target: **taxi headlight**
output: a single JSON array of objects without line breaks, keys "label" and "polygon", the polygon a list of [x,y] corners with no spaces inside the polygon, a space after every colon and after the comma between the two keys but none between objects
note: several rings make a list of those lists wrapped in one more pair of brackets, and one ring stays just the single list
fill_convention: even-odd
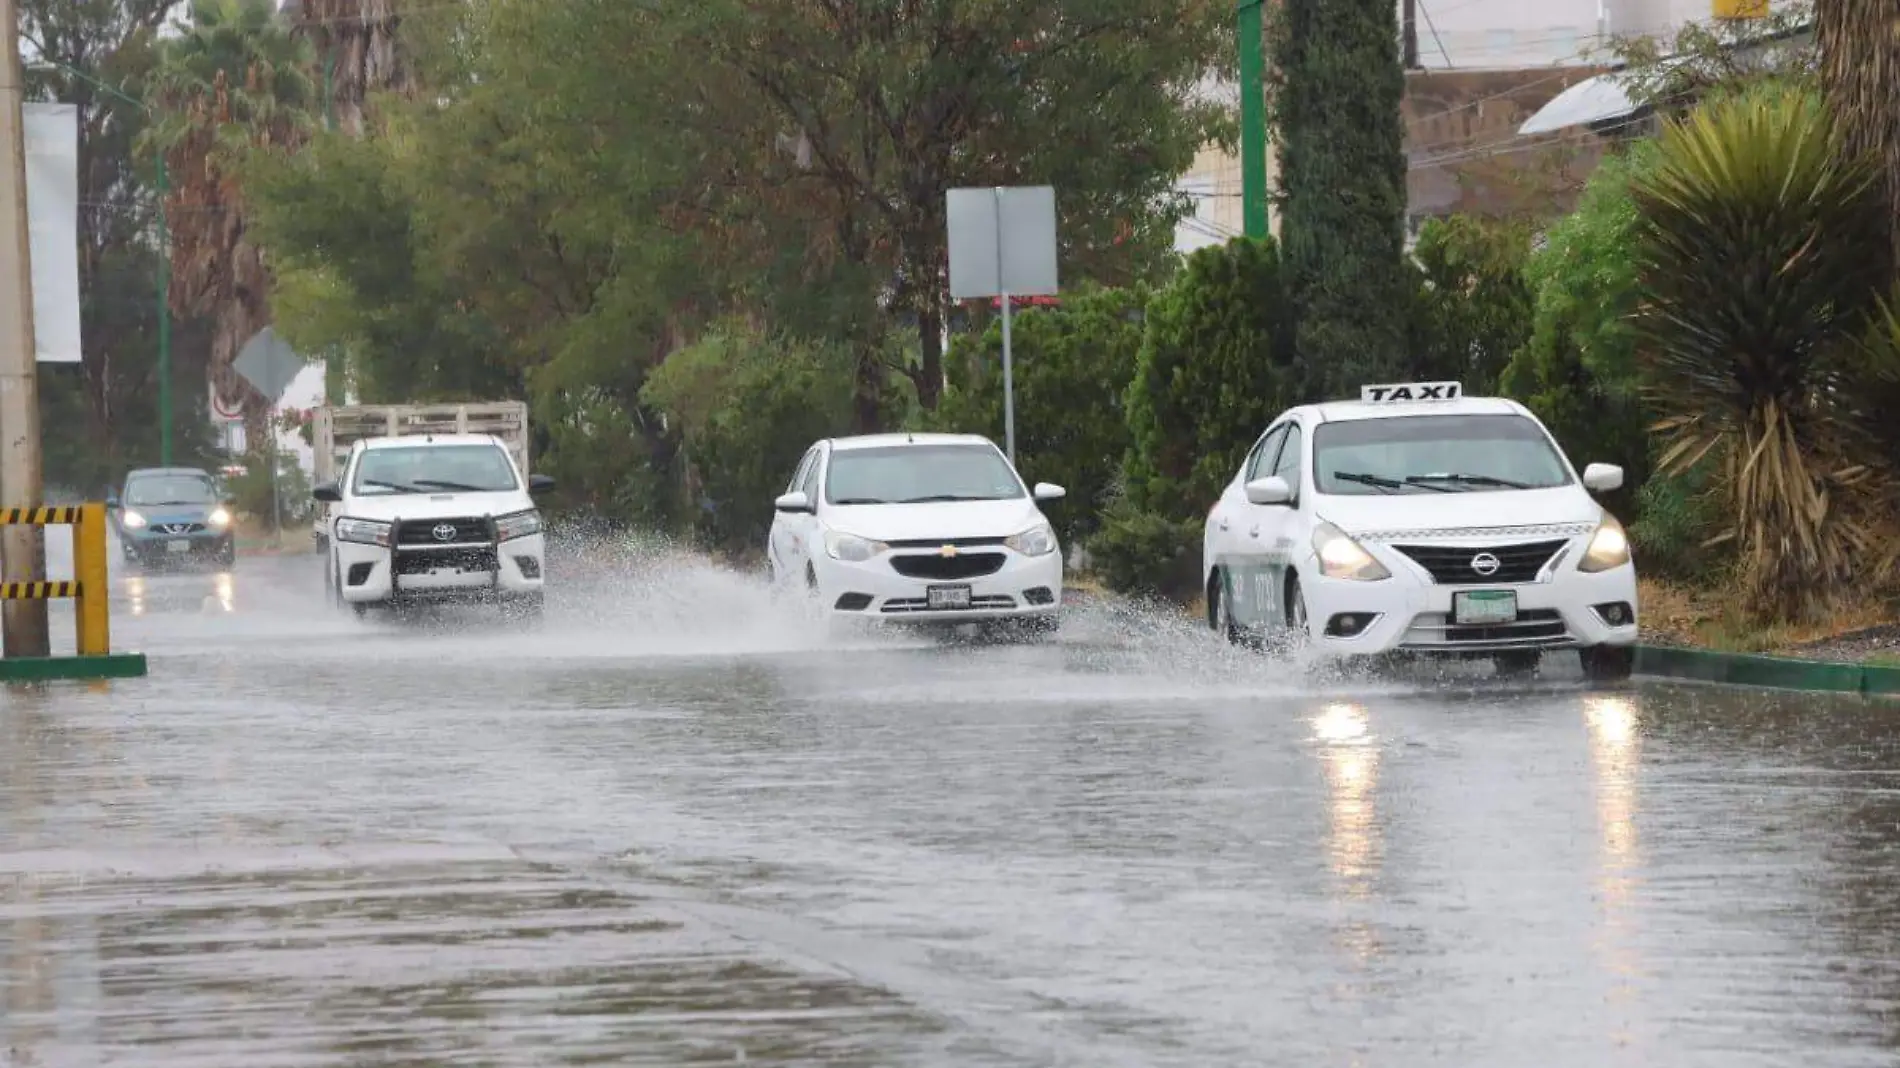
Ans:
[{"label": "taxi headlight", "polygon": [[499,517],[495,521],[497,541],[507,541],[541,533],[543,527],[541,517],[537,510],[530,509],[525,511]]},{"label": "taxi headlight", "polygon": [[127,510],[122,513],[121,523],[124,528],[133,530],[144,529],[147,525],[147,520],[140,514],[134,511]]},{"label": "taxi headlight", "polygon": [[1055,551],[1057,547],[1057,542],[1050,525],[1043,523],[1005,539],[1005,546],[1023,555],[1033,557],[1046,555]]},{"label": "taxi headlight", "polygon": [[390,543],[390,524],[385,522],[345,517],[337,520],[335,527],[335,535],[338,541],[387,547]]},{"label": "taxi headlight", "polygon": [[1587,573],[1595,573],[1605,571],[1629,564],[1631,560],[1630,546],[1625,530],[1613,516],[1606,511],[1578,565],[1578,570]]},{"label": "taxi headlight", "polygon": [[1312,543],[1323,573],[1326,577],[1359,581],[1379,581],[1390,577],[1390,572],[1358,543],[1331,524],[1322,522],[1314,531]]},{"label": "taxi headlight", "polygon": [[865,562],[883,553],[890,548],[886,543],[873,541],[840,531],[826,530],[824,541],[827,553],[831,558],[848,562]]},{"label": "taxi headlight", "polygon": [[232,521],[232,516],[224,507],[218,507],[211,511],[208,517],[209,526],[220,529],[229,526]]}]

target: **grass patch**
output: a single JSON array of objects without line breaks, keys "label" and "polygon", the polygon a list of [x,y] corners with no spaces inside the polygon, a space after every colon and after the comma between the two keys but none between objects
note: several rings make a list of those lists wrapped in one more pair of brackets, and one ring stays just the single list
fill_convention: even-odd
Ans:
[{"label": "grass patch", "polygon": [[1892,606],[1880,598],[1869,598],[1844,606],[1827,620],[1813,624],[1762,623],[1734,609],[1735,599],[1722,587],[1695,587],[1643,578],[1639,582],[1639,598],[1644,640],[1659,644],[1671,644],[1742,653],[1776,653],[1828,640],[1894,620]]}]

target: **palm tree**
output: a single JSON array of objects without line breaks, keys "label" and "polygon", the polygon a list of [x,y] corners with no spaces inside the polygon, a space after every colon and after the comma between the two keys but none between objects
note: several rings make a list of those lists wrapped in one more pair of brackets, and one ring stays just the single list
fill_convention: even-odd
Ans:
[{"label": "palm tree", "polygon": [[1844,145],[1849,151],[1873,154],[1884,167],[1887,216],[1882,225],[1892,238],[1894,262],[1900,263],[1900,36],[1894,29],[1896,15],[1893,0],[1816,0],[1814,7],[1815,36],[1822,84],[1842,126]]},{"label": "palm tree", "polygon": [[146,148],[163,153],[174,182],[167,204],[171,225],[171,305],[180,314],[208,317],[214,324],[209,366],[213,384],[224,406],[243,406],[249,440],[261,441],[268,404],[231,369],[241,346],[271,321],[269,270],[259,249],[247,240],[247,211],[240,178],[245,160],[255,151],[292,151],[306,138],[313,95],[308,46],[292,37],[269,0],[193,0],[188,27],[181,36],[164,41],[152,88],[157,119],[145,135]]},{"label": "palm tree", "polygon": [[310,42],[322,69],[327,70],[326,89],[338,127],[358,137],[364,133],[366,108],[372,95],[385,91],[405,92],[414,86],[410,58],[399,33],[403,0],[287,0],[281,12],[296,28],[297,34]]},{"label": "palm tree", "polygon": [[1638,212],[1636,254],[1642,298],[1635,320],[1648,392],[1669,446],[1658,462],[1665,471],[1684,472],[1710,459],[1726,497],[1731,526],[1723,536],[1737,539],[1743,592],[1751,609],[1774,618],[1814,617],[1848,584],[1864,580],[1872,533],[1865,513],[1879,497],[1857,485],[1871,476],[1855,459],[1840,386],[1886,281],[1887,230],[1881,177],[1872,157],[1845,149],[1845,138],[1818,93],[1772,85],[1709,104],[1662,132],[1654,167],[1639,175],[1631,188]]}]

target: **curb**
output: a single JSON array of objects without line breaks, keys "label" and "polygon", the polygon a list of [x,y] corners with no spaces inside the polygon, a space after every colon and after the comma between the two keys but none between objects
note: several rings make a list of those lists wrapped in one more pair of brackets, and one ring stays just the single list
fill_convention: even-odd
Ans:
[{"label": "curb", "polygon": [[145,677],[148,669],[146,657],[138,653],[117,653],[97,655],[63,656],[39,658],[0,658],[0,682],[15,683],[59,681],[93,681]]},{"label": "curb", "polygon": [[1637,648],[1634,670],[1637,675],[1766,688],[1880,696],[1900,696],[1900,667],[1821,661],[1753,654],[1739,654],[1692,648],[1642,645]]}]

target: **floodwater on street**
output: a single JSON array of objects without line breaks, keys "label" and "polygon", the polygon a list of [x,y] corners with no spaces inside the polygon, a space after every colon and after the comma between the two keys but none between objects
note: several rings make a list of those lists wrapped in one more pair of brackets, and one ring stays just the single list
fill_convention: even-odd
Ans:
[{"label": "floodwater on street", "polygon": [[1900,713],[1891,704],[1648,684],[1592,691],[1563,670],[1529,684],[1424,675],[1342,681],[1222,646],[1184,619],[1085,608],[1045,644],[977,646],[899,635],[837,635],[750,580],[661,552],[571,556],[538,630],[456,615],[418,622],[360,621],[326,609],[315,558],[243,559],[230,575],[115,576],[114,646],[151,655],[149,679],[0,691],[0,1065],[212,1068],[574,1064],[1358,1066],[1890,1065],[1900,1049]]}]

